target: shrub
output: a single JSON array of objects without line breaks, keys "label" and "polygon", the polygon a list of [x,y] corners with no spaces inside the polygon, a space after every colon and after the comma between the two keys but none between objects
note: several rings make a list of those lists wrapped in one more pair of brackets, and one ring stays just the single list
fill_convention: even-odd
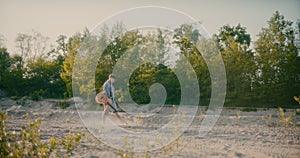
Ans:
[{"label": "shrub", "polygon": [[[78,133],[74,133],[70,132],[69,134],[62,138],[49,138],[48,142],[44,142],[40,139],[41,135],[40,129],[41,121],[37,119],[33,121],[27,117],[27,124],[21,127],[20,132],[12,131],[8,131],[6,123],[8,118],[7,112],[3,113],[0,107],[0,146],[1,156],[6,157],[48,157],[52,156],[55,157],[59,157],[63,156],[66,157],[70,156],[75,147],[81,142],[82,134]],[[14,119],[11,115],[10,119]],[[60,150],[64,148],[64,151]]]},{"label": "shrub", "polygon": [[279,107],[278,112],[279,110],[279,123],[282,123],[285,127],[289,127],[296,115],[296,110],[291,114],[287,116],[286,117],[285,110],[283,108]]},{"label": "shrub", "polygon": [[42,99],[40,98],[46,94],[46,93],[47,92],[42,89],[35,91],[29,94],[29,95],[32,100],[37,100],[35,101]]},{"label": "shrub", "polygon": [[67,101],[65,100],[61,102],[59,102],[59,107],[62,109],[68,108],[70,105],[71,104]]}]

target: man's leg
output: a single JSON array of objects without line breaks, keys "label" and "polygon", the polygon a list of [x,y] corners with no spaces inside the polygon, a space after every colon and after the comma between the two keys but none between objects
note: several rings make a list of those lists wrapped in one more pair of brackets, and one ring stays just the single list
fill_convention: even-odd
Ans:
[{"label": "man's leg", "polygon": [[108,112],[108,105],[103,105],[104,107],[102,118],[102,122],[104,125],[106,117],[106,116]]},{"label": "man's leg", "polygon": [[115,115],[121,123],[125,123],[125,124],[127,123],[123,121],[119,115],[118,112],[114,112]]},{"label": "man's leg", "polygon": [[122,120],[119,114],[118,113],[117,108],[116,110],[115,106],[111,105],[113,104],[113,100],[109,99],[108,102],[109,105],[113,110],[114,115],[117,117],[120,122],[125,124],[128,125],[128,123],[126,121]]}]

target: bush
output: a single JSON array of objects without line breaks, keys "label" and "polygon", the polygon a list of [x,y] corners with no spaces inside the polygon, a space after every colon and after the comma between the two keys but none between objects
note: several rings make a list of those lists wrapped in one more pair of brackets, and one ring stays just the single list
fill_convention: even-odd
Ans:
[{"label": "bush", "polygon": [[39,90],[35,91],[29,94],[29,95],[31,99],[37,101],[42,99],[40,98],[46,94],[46,93],[47,92],[42,89]]},{"label": "bush", "polygon": [[[7,112],[3,113],[0,107],[0,145],[1,157],[51,157],[49,156],[58,157],[62,157],[62,156],[66,157],[70,156],[75,147],[80,143],[83,134],[77,133],[73,133],[71,132],[63,138],[50,138],[47,142],[43,143],[40,138],[41,134],[40,129],[41,121],[37,119],[33,121],[27,118],[27,124],[21,127],[20,132],[12,131],[8,131],[7,127],[6,122],[8,118]],[[12,115],[9,119],[13,119]],[[64,151],[60,150],[64,148]]]},{"label": "bush", "polygon": [[65,100],[61,102],[59,102],[59,107],[62,109],[68,108],[70,105],[71,104],[67,101]]},{"label": "bush", "polygon": [[[276,125],[281,125],[286,127],[290,127],[290,125],[295,124],[293,125],[298,124],[294,121],[296,121],[296,114],[297,116],[300,112],[300,109],[298,108],[295,109],[292,113],[288,115],[284,112],[286,112],[286,109],[279,107],[278,110],[279,115],[277,117],[277,122],[273,122],[271,121],[273,116],[271,115],[264,116],[263,115],[262,120],[266,122],[267,124],[272,126],[278,124]],[[300,105],[300,97],[295,96],[294,98]]]}]

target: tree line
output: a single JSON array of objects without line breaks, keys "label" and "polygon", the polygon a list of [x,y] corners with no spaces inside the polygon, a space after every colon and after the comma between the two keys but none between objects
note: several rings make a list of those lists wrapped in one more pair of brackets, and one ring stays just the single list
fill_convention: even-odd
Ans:
[{"label": "tree line", "polygon": [[[184,24],[177,28],[171,33],[159,29],[147,33],[137,30],[124,32],[125,27],[122,23],[118,23],[111,29],[104,27],[100,36],[94,39],[89,31],[85,30],[70,37],[60,35],[56,41],[56,46],[49,46],[49,39],[36,32],[29,34],[18,34],[15,42],[19,52],[11,55],[3,45],[0,49],[0,89],[5,91],[10,96],[29,96],[34,99],[49,98],[72,98],[72,76],[74,61],[81,47],[88,38],[89,43],[106,46],[103,50],[100,60],[87,58],[86,63],[90,60],[97,60],[97,66],[95,72],[95,82],[79,85],[79,91],[83,93],[90,91],[100,91],[102,85],[107,78],[108,74],[112,73],[115,65],[122,59],[125,64],[122,68],[126,71],[136,64],[134,59],[154,58],[160,62],[155,63],[147,62],[135,68],[129,79],[129,91],[132,98],[136,103],[143,104],[150,102],[149,88],[155,83],[160,83],[165,87],[167,94],[166,104],[179,104],[181,97],[181,88],[176,73],[187,77],[193,72],[180,68],[185,65],[190,64],[196,74],[200,90],[200,100],[199,105],[208,105],[211,95],[211,86],[212,82],[206,60],[202,57],[204,52],[208,56],[216,51],[215,46],[222,56],[226,71],[227,83],[225,106],[281,107],[295,105],[292,97],[300,95],[300,68],[299,43],[300,21],[294,29],[291,21],[285,19],[277,10],[267,22],[269,26],[261,29],[256,41],[251,41],[251,36],[241,24],[234,26],[225,25],[221,27],[217,33],[213,35],[211,39],[204,39],[200,31],[189,24]],[[126,102],[125,90],[116,86],[116,92],[119,102]],[[174,47],[181,55],[171,55]],[[129,54],[127,58],[122,58],[125,54]],[[152,52],[147,54],[137,52]],[[209,60],[214,60],[212,54]],[[81,71],[92,71],[83,69]],[[120,80],[124,79],[120,76]]]}]

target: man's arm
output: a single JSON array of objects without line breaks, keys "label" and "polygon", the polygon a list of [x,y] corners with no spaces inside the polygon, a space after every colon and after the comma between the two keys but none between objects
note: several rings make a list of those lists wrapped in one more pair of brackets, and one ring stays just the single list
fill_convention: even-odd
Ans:
[{"label": "man's arm", "polygon": [[105,82],[104,87],[104,93],[106,93],[109,99],[111,96],[111,90],[110,92],[111,87],[109,82]]}]

